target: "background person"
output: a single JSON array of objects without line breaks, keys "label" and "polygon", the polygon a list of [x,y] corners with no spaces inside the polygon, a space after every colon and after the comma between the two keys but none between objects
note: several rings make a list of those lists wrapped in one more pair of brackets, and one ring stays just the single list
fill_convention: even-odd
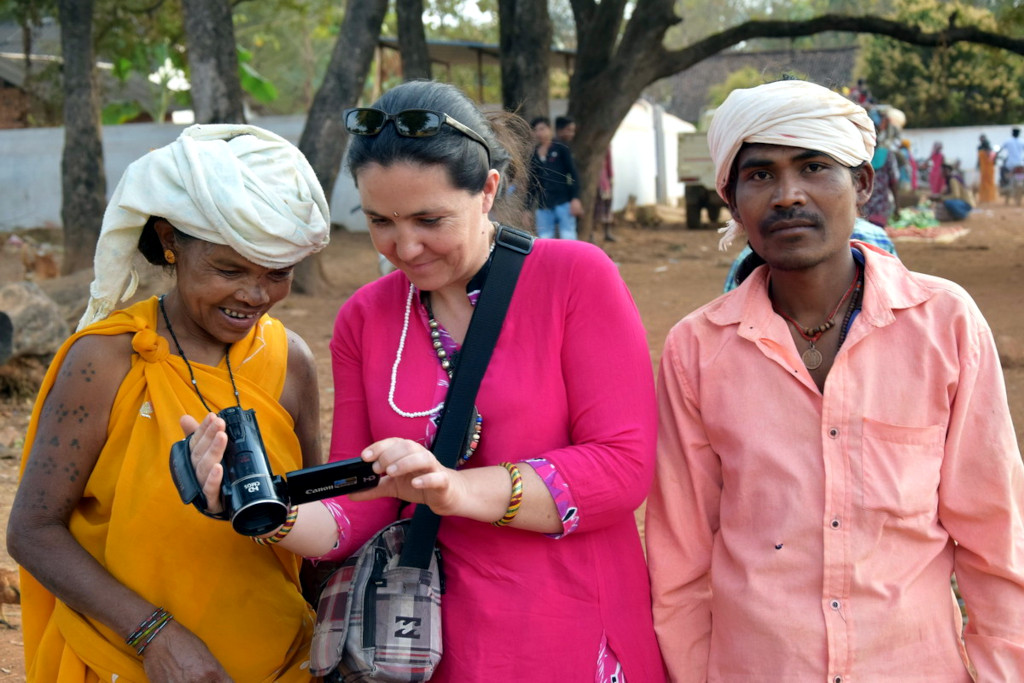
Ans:
[{"label": "background person", "polygon": [[[870,163],[874,172],[874,181],[870,196],[863,208],[863,213],[868,221],[882,228],[887,226],[895,211],[899,194],[899,170],[895,152],[889,148],[879,144],[875,149]],[[881,133],[887,119],[883,118],[883,124],[876,123],[876,133]]]},{"label": "background person", "polygon": [[1017,176],[1024,177],[1024,142],[1020,137],[1020,128],[1014,127],[1011,131],[1011,136],[1000,147],[998,155],[1003,158],[1003,175],[1006,180],[1004,184],[1006,192],[1006,204],[1009,205],[1012,198],[1019,207],[1024,196],[1024,181],[1019,180]]},{"label": "background person", "polygon": [[929,158],[929,187],[932,195],[941,195],[947,192],[946,177],[943,167],[945,161],[944,156],[942,151],[943,147],[942,143],[937,141],[933,145],[932,151]]},{"label": "background person", "polygon": [[602,226],[605,241],[617,241],[611,230],[614,220],[612,211],[613,191],[613,172],[611,147],[609,147],[605,153],[602,165],[594,208],[594,216],[595,226]]},{"label": "background person", "polygon": [[996,201],[998,197],[995,170],[995,152],[986,135],[980,134],[979,141],[977,163],[979,174],[978,203],[988,203]]},{"label": "background person", "polygon": [[[593,213],[595,226],[602,229],[604,240],[614,242],[616,238],[611,231],[614,219],[612,212],[613,186],[613,173],[611,147],[605,153],[599,178]],[[571,146],[576,134],[576,123],[570,116],[560,116],[555,118],[555,135],[558,140],[567,146]]]},{"label": "background person", "polygon": [[576,217],[582,214],[582,205],[579,199],[579,176],[570,150],[565,144],[553,139],[549,118],[537,117],[531,123],[536,145],[530,161],[530,176],[529,195],[534,206],[535,226],[538,237],[545,238],[577,239]]},{"label": "background person", "polygon": [[[235,405],[255,409],[273,468],[281,472],[319,462],[317,373],[306,344],[267,312],[289,293],[293,265],[326,245],[330,231],[327,203],[313,171],[297,149],[278,136],[253,126],[207,125],[190,127],[174,142],[142,157],[127,168],[104,215],[88,309],[77,331],[58,352],[43,382],[26,437],[22,476],[9,519],[7,534],[9,554],[21,565],[25,658],[29,681],[309,681],[307,666],[314,614],[300,593],[298,557],[258,545],[232,531],[230,524],[208,521],[182,505],[167,468],[171,444],[181,439],[180,414],[200,415]],[[175,270],[175,282],[166,294],[111,313],[117,302],[133,295],[138,276],[130,266],[136,249],[152,263]]]},{"label": "background person", "polygon": [[[656,628],[672,681],[841,681],[920,680],[965,683],[1024,679],[1024,473],[991,331],[967,293],[953,282],[907,271],[900,261],[864,243],[848,243],[854,218],[871,191],[874,130],[865,112],[838,94],[803,81],[782,81],[731,93],[716,113],[708,137],[720,192],[734,218],[726,238],[744,235],[767,264],[753,272],[740,287],[690,314],[669,333],[661,363],[658,471],[645,518]],[[965,628],[949,584],[954,571],[969,617]]]},{"label": "background person", "polygon": [[575,137],[576,131],[576,124],[573,118],[569,116],[558,116],[555,120],[555,138],[567,146],[571,145]]},{"label": "background person", "polygon": [[[371,108],[350,112],[346,121],[351,137],[348,158],[374,245],[398,270],[361,288],[341,307],[331,343],[335,396],[331,460],[363,456],[386,475],[375,490],[301,507],[294,526],[277,545],[313,557],[337,561],[356,551],[371,535],[415,507],[402,502],[427,504],[442,517],[438,539],[447,589],[442,600],[444,653],[431,681],[659,682],[664,674],[651,622],[649,583],[633,512],[645,498],[654,468],[655,405],[649,353],[642,321],[615,265],[599,248],[584,242],[538,240],[526,260],[476,401],[481,427],[458,469],[442,468],[430,450],[450,379],[438,351],[449,361],[459,354],[488,267],[496,227],[487,216],[503,214],[504,179],[522,167],[514,133],[518,118],[500,113],[490,122],[464,94],[446,83],[408,82],[389,91]],[[212,500],[218,491],[217,448],[195,448],[198,474]],[[418,138],[401,135],[407,109],[439,111],[438,123]],[[518,513],[511,512],[512,464],[521,476],[524,490]],[[208,419],[198,433],[209,444],[219,425]]]}]

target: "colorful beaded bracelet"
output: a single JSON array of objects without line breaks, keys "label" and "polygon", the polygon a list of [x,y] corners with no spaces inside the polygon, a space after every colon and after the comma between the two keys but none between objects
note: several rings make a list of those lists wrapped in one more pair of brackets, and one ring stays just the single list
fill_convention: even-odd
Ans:
[{"label": "colorful beaded bracelet", "polygon": [[264,538],[253,536],[252,540],[258,544],[263,546],[276,544],[283,540],[291,531],[295,524],[298,513],[298,506],[292,505],[290,509],[283,525],[278,529],[276,533],[271,536]]},{"label": "colorful beaded bracelet", "polygon": [[504,462],[500,465],[507,470],[511,478],[512,489],[510,499],[507,510],[502,518],[492,523],[495,526],[501,527],[509,524],[517,515],[521,505],[523,494],[523,480],[519,469],[515,463]]},{"label": "colorful beaded bracelet", "polygon": [[126,644],[135,649],[137,655],[142,656],[147,647],[161,630],[173,619],[173,615],[169,614],[163,607],[159,607],[140,624],[125,640]]}]

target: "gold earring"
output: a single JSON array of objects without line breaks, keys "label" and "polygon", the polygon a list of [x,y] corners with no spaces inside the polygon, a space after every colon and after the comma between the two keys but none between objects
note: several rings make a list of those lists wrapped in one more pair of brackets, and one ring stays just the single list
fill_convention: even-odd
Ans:
[{"label": "gold earring", "polygon": [[165,249],[164,253],[163,253],[165,260],[168,264],[174,264],[176,261],[175,253],[170,249]]}]

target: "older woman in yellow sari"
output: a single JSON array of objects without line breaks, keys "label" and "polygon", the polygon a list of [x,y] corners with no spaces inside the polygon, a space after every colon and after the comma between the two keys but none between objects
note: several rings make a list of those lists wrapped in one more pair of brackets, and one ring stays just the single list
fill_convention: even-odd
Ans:
[{"label": "older woman in yellow sari", "polygon": [[[176,142],[147,154],[127,169],[104,216],[89,306],[77,332],[59,349],[41,388],[26,440],[21,481],[9,521],[8,549],[22,567],[24,642],[28,681],[305,681],[314,614],[300,592],[297,556],[252,542],[224,523],[209,523],[181,504],[168,470],[169,447],[181,438],[180,415],[199,417],[235,405],[255,410],[272,467],[280,473],[319,461],[317,374],[307,345],[267,312],[289,292],[293,264],[327,244],[329,223],[326,201],[309,164],[289,142],[253,126],[214,125],[189,127]],[[175,269],[175,285],[165,294],[111,313],[118,300],[132,295],[138,277],[129,265],[137,249],[152,263]]]}]

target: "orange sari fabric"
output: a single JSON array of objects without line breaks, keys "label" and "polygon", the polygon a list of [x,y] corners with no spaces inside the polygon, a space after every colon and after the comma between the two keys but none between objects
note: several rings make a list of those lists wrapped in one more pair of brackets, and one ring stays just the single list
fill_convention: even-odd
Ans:
[{"label": "orange sari fabric", "polygon": [[[26,439],[23,467],[37,433],[40,410],[71,344],[85,334],[131,334],[134,352],[130,369],[117,394],[108,422],[108,438],[68,526],[75,539],[120,581],[173,615],[175,619],[200,637],[236,681],[308,681],[308,653],[315,615],[301,595],[299,580],[300,558],[286,551],[260,546],[235,533],[227,522],[208,519],[180,501],[169,472],[168,457],[171,445],[182,438],[178,417],[187,413],[200,419],[207,413],[190,381],[188,368],[180,357],[169,354],[167,342],[156,333],[157,301],[154,297],[117,312],[72,336],[57,353],[41,388]],[[146,681],[141,660],[124,642],[124,636],[68,607],[22,570],[22,600],[25,655],[29,681],[72,682],[99,680]],[[276,320],[265,315],[246,338],[232,345],[229,357],[244,409],[255,409],[272,469],[278,474],[301,467],[301,452],[290,415],[278,403],[287,370],[286,329]],[[236,403],[230,379],[224,362],[215,367],[192,363],[200,393],[215,412]]]}]

